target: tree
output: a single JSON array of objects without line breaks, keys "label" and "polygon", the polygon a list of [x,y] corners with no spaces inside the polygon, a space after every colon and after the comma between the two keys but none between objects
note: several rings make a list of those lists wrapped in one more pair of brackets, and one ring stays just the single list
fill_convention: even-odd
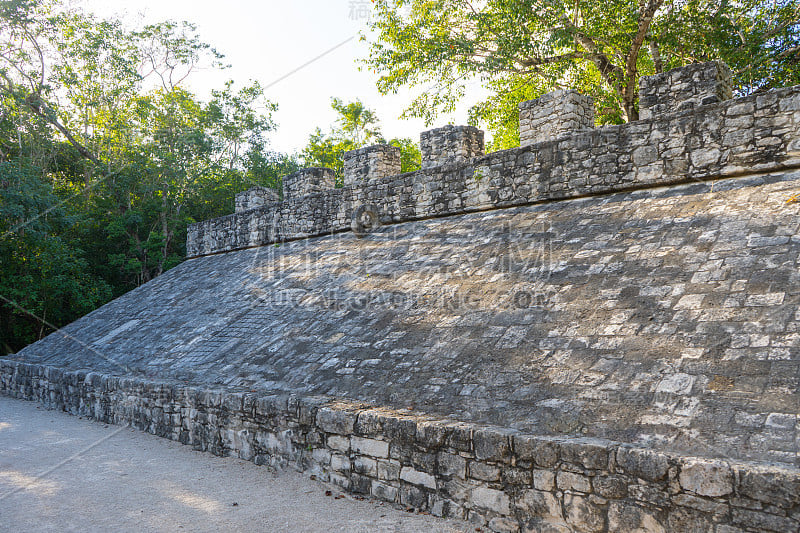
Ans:
[{"label": "tree", "polygon": [[186,88],[186,82],[199,66],[223,67],[221,55],[199,38],[193,25],[167,21],[132,30],[116,20],[102,20],[50,0],[0,0],[0,268],[0,354],[14,350],[178,264],[184,258],[186,226],[193,221],[233,211],[233,195],[254,185],[278,186],[281,176],[298,168],[295,159],[267,150],[268,135],[275,127],[272,116],[277,106],[265,99],[257,82],[236,90],[230,81],[204,101]]},{"label": "tree", "polygon": [[380,74],[378,88],[386,94],[408,86],[434,84],[413,101],[405,114],[425,118],[429,123],[439,113],[452,111],[465,92],[465,82],[478,78],[494,95],[471,110],[471,123],[487,122],[502,145],[516,140],[513,120],[518,102],[558,88],[574,88],[595,97],[601,124],[638,120],[638,78],[692,62],[722,59],[734,69],[736,92],[742,94],[800,82],[800,0],[639,0],[608,0],[603,2],[539,0],[375,0],[376,14],[372,26],[374,34],[366,64]]},{"label": "tree", "polygon": [[338,113],[338,118],[326,135],[319,127],[310,135],[308,144],[300,154],[305,166],[318,166],[332,169],[340,181],[343,169],[343,153],[377,143],[388,143],[401,149],[401,168],[403,173],[420,169],[421,155],[416,145],[411,139],[399,138],[386,141],[382,134],[377,116],[359,101],[344,103],[339,98],[332,98],[331,107]]},{"label": "tree", "polygon": [[8,97],[0,95],[0,213],[0,344],[0,354],[13,352],[100,305],[111,297],[111,286],[92,270],[79,237],[87,218],[66,202],[71,192],[59,175],[83,160],[70,144],[54,140],[49,133],[49,124],[27,107]]}]

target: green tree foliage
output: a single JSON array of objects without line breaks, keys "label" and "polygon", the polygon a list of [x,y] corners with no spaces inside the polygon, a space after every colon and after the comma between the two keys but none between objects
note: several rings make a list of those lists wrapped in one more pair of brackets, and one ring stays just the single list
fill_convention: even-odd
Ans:
[{"label": "green tree foliage", "polygon": [[377,116],[360,101],[345,103],[337,98],[332,98],[331,106],[337,113],[337,120],[326,135],[319,127],[310,135],[308,143],[301,153],[301,157],[306,166],[324,167],[332,169],[340,181],[342,176],[343,164],[343,154],[348,151],[375,144],[388,143],[401,149],[401,172],[408,172],[420,169],[421,155],[419,149],[411,139],[398,138],[387,141],[382,134]]},{"label": "green tree foliage", "polygon": [[27,106],[20,106],[12,99],[0,95],[0,273],[0,354],[11,352],[69,322],[108,300],[113,292],[110,285],[92,270],[86,251],[80,242],[89,221],[65,201],[72,193],[62,177],[66,170],[80,169],[81,157],[71,145],[52,139],[46,122],[31,112]]},{"label": "green tree foliage", "polygon": [[412,102],[406,114],[425,118],[429,123],[439,112],[451,112],[465,92],[465,82],[478,78],[493,92],[491,97],[471,109],[471,123],[486,122],[495,136],[495,148],[513,146],[518,139],[515,117],[517,103],[557,88],[573,88],[595,97],[600,123],[616,123],[638,119],[638,78],[693,62],[721,59],[733,67],[736,93],[745,94],[800,82],[800,0],[611,0],[602,2],[546,0],[375,0],[376,14],[372,27],[374,37],[366,64],[380,74],[379,89],[386,94],[408,86],[433,85]]},{"label": "green tree foliage", "polygon": [[232,211],[234,194],[256,185],[278,187],[282,175],[298,168],[295,159],[266,150],[268,134],[275,128],[272,116],[277,106],[266,100],[258,83],[239,88],[228,82],[204,102],[186,88],[186,82],[199,66],[223,68],[222,56],[199,38],[192,24],[165,22],[133,30],[114,20],[103,20],[48,0],[0,0],[0,268],[0,354],[15,350],[116,296],[149,280],[179,263],[184,258],[186,228],[190,223]]}]

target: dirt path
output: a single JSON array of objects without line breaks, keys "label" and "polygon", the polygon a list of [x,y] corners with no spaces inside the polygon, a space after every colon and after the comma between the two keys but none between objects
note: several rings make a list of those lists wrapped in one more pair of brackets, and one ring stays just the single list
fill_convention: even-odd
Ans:
[{"label": "dirt path", "polygon": [[[0,397],[0,531],[197,531],[334,532],[444,532],[475,531],[465,523],[408,513],[375,501],[360,501],[348,496],[336,499],[342,492],[294,472],[273,473],[269,469],[233,458],[222,458],[194,451],[183,445],[126,428],[105,425],[59,412],[47,411],[32,403]],[[326,490],[332,490],[332,496],[326,496]]]}]

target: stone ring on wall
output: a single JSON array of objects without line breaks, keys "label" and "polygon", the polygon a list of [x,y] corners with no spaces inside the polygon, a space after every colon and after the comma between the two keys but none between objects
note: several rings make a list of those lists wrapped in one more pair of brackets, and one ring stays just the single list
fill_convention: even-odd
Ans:
[{"label": "stone ring on wall", "polygon": [[363,204],[353,211],[352,217],[351,228],[356,237],[361,238],[365,236],[369,232],[378,228],[381,224],[378,208],[373,204]]}]

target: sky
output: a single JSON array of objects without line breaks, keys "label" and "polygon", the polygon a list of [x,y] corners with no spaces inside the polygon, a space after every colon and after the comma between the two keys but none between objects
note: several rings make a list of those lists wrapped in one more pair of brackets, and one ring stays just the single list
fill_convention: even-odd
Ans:
[{"label": "sky", "polygon": [[[205,70],[194,74],[189,87],[202,98],[207,99],[212,88],[221,88],[225,80],[233,80],[239,88],[255,79],[261,84],[268,99],[278,104],[280,110],[273,116],[279,127],[270,137],[270,149],[290,153],[301,151],[317,126],[327,131],[337,117],[330,106],[332,96],[348,101],[359,99],[378,115],[385,138],[408,137],[418,141],[420,132],[428,128],[422,120],[400,120],[399,116],[413,99],[413,93],[402,89],[397,94],[382,96],[376,88],[377,75],[366,70],[359,71],[357,60],[368,56],[367,44],[358,40],[358,33],[365,29],[372,5],[370,0],[225,0],[221,1],[191,0],[83,0],[80,5],[101,17],[115,16],[135,27],[142,19],[146,23],[165,20],[188,21],[196,24],[201,38],[226,56],[225,61],[233,66],[223,71]],[[467,99],[453,115],[440,116],[430,128],[448,124],[466,124],[469,103],[474,103],[481,90],[476,85],[468,94],[473,95],[472,102]]]}]

